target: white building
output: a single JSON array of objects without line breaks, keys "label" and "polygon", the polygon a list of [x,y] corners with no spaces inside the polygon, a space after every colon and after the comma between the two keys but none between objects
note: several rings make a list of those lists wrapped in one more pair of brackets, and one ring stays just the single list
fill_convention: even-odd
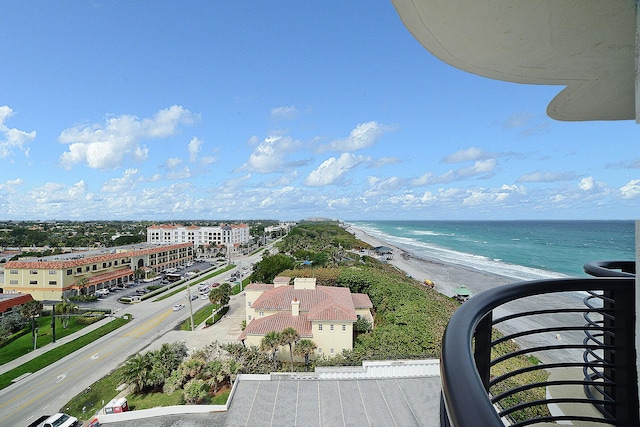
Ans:
[{"label": "white building", "polygon": [[173,244],[191,242],[197,247],[202,246],[220,246],[233,247],[246,244],[250,241],[249,225],[245,224],[225,224],[218,226],[203,227],[195,226],[171,225],[155,225],[147,228],[147,243],[168,245],[166,244]]}]

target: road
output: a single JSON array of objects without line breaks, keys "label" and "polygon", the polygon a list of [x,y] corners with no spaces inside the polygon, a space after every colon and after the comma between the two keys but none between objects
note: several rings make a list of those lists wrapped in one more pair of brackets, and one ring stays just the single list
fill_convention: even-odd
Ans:
[{"label": "road", "polygon": [[[133,320],[125,326],[18,382],[0,391],[0,426],[25,426],[41,415],[55,413],[74,396],[116,368],[130,356],[148,347],[157,339],[173,329],[190,315],[186,291],[154,303],[153,298],[118,311],[118,317],[128,313],[133,314]],[[261,254],[239,258],[233,260],[239,266],[247,266],[251,263],[259,261]],[[193,312],[207,304],[207,300],[197,299],[192,301]],[[177,303],[185,304],[186,308],[179,311],[173,311],[172,306]],[[228,271],[211,280],[216,281],[226,278],[232,271]],[[197,292],[197,288],[193,287],[191,292]]]}]

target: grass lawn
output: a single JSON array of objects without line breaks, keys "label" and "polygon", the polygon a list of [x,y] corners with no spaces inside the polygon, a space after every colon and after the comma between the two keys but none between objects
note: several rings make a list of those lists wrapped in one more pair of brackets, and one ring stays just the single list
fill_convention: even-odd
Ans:
[{"label": "grass lawn", "polygon": [[[217,305],[209,303],[194,313],[194,324],[196,327],[206,320],[206,319],[212,315],[212,311]],[[186,319],[181,325],[180,328],[181,330],[190,331],[191,329],[191,324],[190,319]]]},{"label": "grass lawn", "polygon": [[[33,341],[31,331],[25,335],[8,344],[0,349],[0,365],[4,364],[28,353],[33,351]],[[36,318],[38,325],[37,349],[52,343],[51,316]],[[89,325],[76,323],[75,319],[73,316],[69,322],[69,325],[65,330],[62,326],[62,320],[56,317],[56,338],[57,340],[80,330]],[[26,327],[30,329],[30,325]]]},{"label": "grass lawn", "polygon": [[0,390],[10,385],[12,380],[26,373],[33,373],[51,364],[96,340],[129,322],[129,319],[117,318],[112,321],[94,330],[67,343],[61,345],[5,373],[0,376]]},{"label": "grass lawn", "polygon": [[121,367],[93,384],[86,390],[77,395],[69,402],[65,406],[65,412],[82,420],[88,420],[100,409],[107,403],[120,392],[116,389],[119,385],[120,371]]},{"label": "grass lawn", "polygon": [[177,390],[170,395],[160,392],[140,394],[137,393],[128,395],[127,397],[129,408],[133,410],[149,409],[149,408],[169,406],[179,405],[183,404],[183,399],[182,390]]}]

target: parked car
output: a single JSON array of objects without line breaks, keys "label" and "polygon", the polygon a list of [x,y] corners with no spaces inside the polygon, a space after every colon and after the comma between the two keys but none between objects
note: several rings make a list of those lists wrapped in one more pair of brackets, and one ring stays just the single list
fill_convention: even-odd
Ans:
[{"label": "parked car", "polygon": [[105,296],[109,295],[109,290],[107,289],[99,289],[95,292],[99,297],[101,296]]},{"label": "parked car", "polygon": [[173,311],[178,311],[184,308],[185,307],[184,304],[175,304],[173,307]]},{"label": "parked car", "polygon": [[57,413],[50,416],[45,416],[41,417],[33,423],[27,427],[73,427],[79,425],[78,419],[72,416],[68,415],[64,413]]}]

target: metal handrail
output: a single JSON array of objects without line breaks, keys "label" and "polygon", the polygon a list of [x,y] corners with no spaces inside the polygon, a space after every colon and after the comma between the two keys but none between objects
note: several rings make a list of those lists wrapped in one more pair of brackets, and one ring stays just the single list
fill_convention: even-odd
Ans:
[{"label": "metal handrail", "polygon": [[585,272],[590,275],[596,277],[634,277],[636,272],[636,266],[635,261],[626,261],[617,260],[613,261],[596,261],[588,263],[583,266]]},{"label": "metal handrail", "polygon": [[[576,366],[601,371],[614,370],[616,382],[612,382],[609,371],[605,374],[606,378],[587,378],[578,382],[584,386],[606,388],[605,392],[596,394],[597,398],[585,394],[536,402],[523,402],[521,406],[544,405],[560,402],[604,407],[609,411],[600,417],[588,416],[580,414],[560,414],[518,421],[515,425],[528,425],[542,422],[566,420],[585,420],[597,423],[625,426],[638,425],[638,408],[637,377],[634,354],[634,278],[597,278],[548,280],[516,283],[487,290],[479,293],[463,304],[451,318],[443,337],[441,360],[442,397],[441,408],[441,422],[442,426],[468,427],[481,425],[500,427],[504,425],[502,418],[519,408],[496,409],[495,402],[498,396],[489,396],[490,385],[498,379],[491,377],[491,349],[493,345],[491,334],[494,324],[501,323],[501,319],[493,320],[494,310],[510,302],[539,295],[567,292],[595,292],[606,291],[616,304],[611,307],[599,307],[573,310],[577,312],[589,311],[599,316],[609,310],[616,321],[606,325],[597,322],[582,327],[592,335],[610,333],[615,333],[615,340],[605,344],[590,340],[589,343],[533,346],[521,352],[573,348],[586,349],[594,354],[605,353],[604,361],[599,360],[567,361],[544,365],[550,369]],[[565,325],[537,329],[535,333],[565,330]],[[521,316],[535,315],[552,310],[533,310],[522,312]],[[535,386],[557,385],[556,381],[549,381]],[[575,379],[563,381],[566,384],[576,384]],[[519,331],[508,339],[524,335]],[[613,352],[618,358],[605,357]],[[539,366],[531,369],[544,369]]]}]

